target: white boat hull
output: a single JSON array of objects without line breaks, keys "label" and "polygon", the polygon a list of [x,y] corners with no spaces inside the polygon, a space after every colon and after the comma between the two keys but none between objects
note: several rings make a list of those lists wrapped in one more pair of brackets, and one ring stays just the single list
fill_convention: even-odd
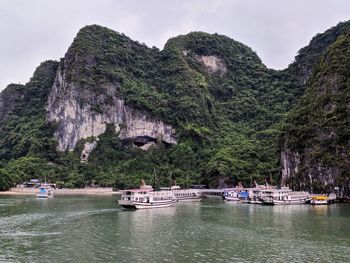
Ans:
[{"label": "white boat hull", "polygon": [[144,202],[138,202],[132,201],[120,200],[119,199],[118,204],[124,208],[133,209],[144,209],[159,208],[168,207],[172,205],[177,201],[175,200],[160,202],[152,202],[148,203]]},{"label": "white boat hull", "polygon": [[40,192],[35,196],[38,198],[53,198],[54,196],[54,192],[52,190],[48,190],[45,192]]},{"label": "white boat hull", "polygon": [[177,201],[175,200],[167,202],[161,202],[145,203],[139,202],[141,203],[134,202],[135,208],[138,209],[144,209],[157,208],[161,208],[168,207],[172,205]]},{"label": "white boat hull", "polygon": [[48,198],[53,198],[53,195],[39,195],[39,194],[35,197],[39,198],[43,198],[41,199]]},{"label": "white boat hull", "polygon": [[298,199],[296,200],[273,200],[273,205],[293,205],[306,204],[308,200],[309,199]]},{"label": "white boat hull", "polygon": [[252,204],[262,204],[263,202],[259,200],[250,200],[249,203]]}]

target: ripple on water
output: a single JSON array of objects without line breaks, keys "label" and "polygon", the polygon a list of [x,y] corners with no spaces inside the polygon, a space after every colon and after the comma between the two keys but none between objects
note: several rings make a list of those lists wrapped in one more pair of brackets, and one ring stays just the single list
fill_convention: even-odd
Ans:
[{"label": "ripple on water", "polygon": [[26,213],[22,214],[19,214],[1,217],[0,218],[0,232],[5,231],[11,229],[15,229],[18,227],[24,227],[40,221],[50,216],[50,214],[48,213]]},{"label": "ripple on water", "polygon": [[[73,199],[55,198],[45,206],[34,207],[31,212],[0,217],[0,261],[13,262],[31,262],[35,261],[50,262],[54,259],[58,262],[204,262],[324,262],[332,261],[348,263],[350,254],[348,222],[350,214],[346,209],[332,217],[328,214],[318,214],[308,207],[277,209],[259,206],[239,205],[230,205],[220,202],[181,204],[169,208],[139,211],[122,211],[111,198],[86,198],[80,197],[79,200]],[[50,255],[42,255],[40,251],[50,251]],[[331,223],[340,225],[330,228]],[[321,230],[328,233],[326,238]]]},{"label": "ripple on water", "polygon": [[16,232],[11,232],[3,233],[1,234],[5,237],[41,237],[53,235],[58,235],[62,233],[63,232],[37,232],[33,231],[29,232],[19,231],[14,231]]}]

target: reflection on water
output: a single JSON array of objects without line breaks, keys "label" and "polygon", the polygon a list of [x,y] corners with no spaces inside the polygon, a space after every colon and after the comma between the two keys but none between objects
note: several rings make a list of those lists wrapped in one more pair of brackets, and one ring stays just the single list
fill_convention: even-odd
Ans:
[{"label": "reflection on water", "polygon": [[115,197],[65,196],[47,200],[38,200],[32,197],[0,197],[0,262],[7,262],[214,262],[346,262],[350,262],[350,206],[338,205],[314,207],[306,205],[284,206],[264,206],[221,202],[179,203],[172,207],[160,209],[128,211],[120,208],[116,203]]}]

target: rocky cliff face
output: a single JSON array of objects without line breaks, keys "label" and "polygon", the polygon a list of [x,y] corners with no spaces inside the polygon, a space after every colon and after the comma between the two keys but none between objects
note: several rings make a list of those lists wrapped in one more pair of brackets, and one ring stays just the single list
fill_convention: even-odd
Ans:
[{"label": "rocky cliff face", "polygon": [[312,74],[315,68],[320,61],[322,57],[326,52],[329,46],[333,44],[337,39],[340,36],[346,33],[350,28],[350,22],[349,21],[345,22],[342,22],[335,26],[325,31],[324,33],[320,33],[313,37],[309,44],[305,47],[299,50],[294,62],[289,66],[288,70],[304,85]]},{"label": "rocky cliff face", "polygon": [[327,166],[318,159],[314,159],[311,154],[314,153],[315,149],[308,149],[303,151],[303,154],[299,154],[297,151],[293,151],[285,147],[281,152],[281,162],[282,166],[281,175],[281,185],[285,186],[288,185],[298,189],[309,190],[317,192],[319,191],[323,192],[326,191],[333,192],[335,187],[341,186],[341,193],[348,193],[350,180],[344,184],[341,175],[341,171],[339,167],[335,166]]},{"label": "rocky cliff face", "polygon": [[340,194],[349,195],[350,191],[350,129],[350,87],[349,83],[350,75],[350,30],[348,34],[341,35],[327,50],[307,83],[305,94],[298,105],[290,112],[284,130],[284,142],[281,153],[282,173],[282,184],[291,184],[295,187],[321,192],[327,191],[331,192],[340,187]]},{"label": "rocky cliff face", "polygon": [[0,94],[0,125],[6,117],[12,113],[18,103],[19,102],[23,99],[24,95],[23,89],[23,85],[13,84],[9,84]]},{"label": "rocky cliff face", "polygon": [[[349,65],[349,42],[344,34],[350,23],[343,23],[313,39],[308,46],[300,51],[295,63],[282,72],[268,69],[250,48],[225,36],[196,32],[170,39],[165,45],[163,50],[148,47],[110,29],[95,25],[85,27],[80,30],[61,62],[47,62],[39,67],[30,82],[24,86],[24,97],[15,89],[5,89],[0,96],[0,164],[13,173],[13,178],[19,182],[27,180],[28,168],[33,161],[40,163],[42,176],[53,169],[52,180],[61,180],[68,187],[79,187],[93,182],[121,187],[136,187],[142,177],[151,178],[155,170],[162,184],[168,183],[169,173],[184,185],[192,183],[203,183],[214,186],[224,185],[224,180],[240,182],[248,185],[252,177],[260,183],[271,177],[277,179],[279,175],[278,158],[282,161],[282,184],[318,191],[330,190],[339,185],[345,192],[349,187],[350,156]],[[280,148],[277,141],[285,114],[295,107],[288,117]],[[61,154],[56,151],[71,151],[79,149],[70,153]],[[166,144],[178,144],[173,147],[162,147]],[[149,151],[138,151],[135,147],[143,149]],[[39,174],[36,164],[34,173]],[[174,127],[179,138],[179,144],[176,137]],[[16,171],[19,166],[24,172]]]},{"label": "rocky cliff face", "polygon": [[115,93],[116,86],[109,84],[105,84],[99,87],[99,94],[90,89],[85,89],[77,84],[73,83],[67,82],[64,70],[62,66],[58,71],[54,84],[48,99],[47,112],[47,118],[49,122],[57,123],[57,129],[54,135],[58,141],[57,151],[73,150],[80,140],[98,136],[104,133],[108,124],[113,124],[115,127],[115,131],[120,139],[133,141],[140,146],[159,140],[169,144],[176,144],[175,129],[170,125],[158,119],[150,117],[148,114],[138,111],[126,105],[123,99],[117,97]]}]

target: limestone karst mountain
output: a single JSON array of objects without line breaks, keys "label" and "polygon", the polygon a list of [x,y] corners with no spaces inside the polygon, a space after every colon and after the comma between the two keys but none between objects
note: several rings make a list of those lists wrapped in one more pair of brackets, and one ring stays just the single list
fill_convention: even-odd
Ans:
[{"label": "limestone karst mountain", "polygon": [[[156,184],[169,184],[170,177],[179,184],[205,183],[213,186],[235,184],[240,181],[248,185],[254,180],[263,182],[267,180],[281,181],[280,153],[282,148],[282,163],[286,162],[286,155],[296,148],[289,146],[293,133],[286,129],[310,92],[310,88],[319,76],[319,64],[334,63],[323,59],[349,30],[349,23],[341,23],[335,27],[315,37],[308,47],[301,49],[295,61],[287,69],[280,71],[267,68],[250,48],[223,35],[195,32],[169,39],[163,50],[148,47],[110,29],[95,25],[85,27],[80,30],[64,57],[59,62],[47,61],[40,65],[29,82],[23,86],[10,84],[0,95],[0,171],[13,183],[44,175],[67,187],[71,187],[94,183],[119,187],[136,186],[141,178],[150,180],[156,178]],[[326,181],[318,177],[317,169],[312,169],[313,189],[320,190],[327,184],[329,189],[342,181]],[[292,183],[291,178],[305,177],[303,169],[286,174],[286,170],[295,168],[283,165],[282,183]],[[306,183],[292,184],[297,187],[312,187]],[[287,123],[283,125],[287,114]],[[302,150],[294,153],[303,154]],[[318,183],[323,187],[316,187]]]}]

